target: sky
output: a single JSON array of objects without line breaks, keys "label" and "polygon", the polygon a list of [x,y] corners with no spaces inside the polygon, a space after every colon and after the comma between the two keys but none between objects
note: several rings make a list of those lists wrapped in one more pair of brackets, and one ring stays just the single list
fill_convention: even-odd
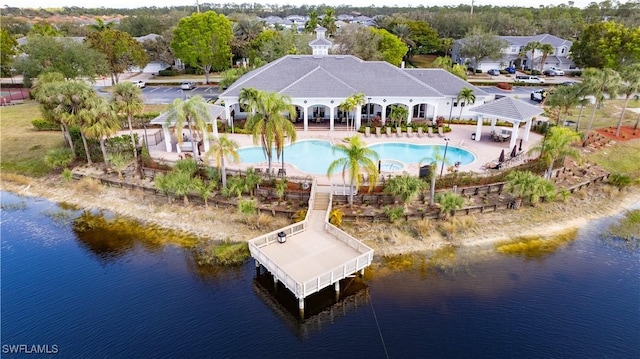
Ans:
[{"label": "sky", "polygon": [[[195,5],[195,0],[111,0],[107,2],[100,0],[30,0],[26,2],[22,0],[2,0],[2,7],[6,6],[15,7],[48,8],[77,6],[87,8],[98,8],[102,7],[117,8],[158,7]],[[426,6],[456,6],[460,4],[471,4],[471,0],[431,0],[427,1],[405,0],[303,0],[296,1],[286,0],[267,0],[263,1],[249,0],[200,0],[200,3],[252,3],[289,5],[294,4],[318,5],[323,4],[334,6],[342,4],[348,4],[356,6],[367,6],[374,5],[378,7],[389,6],[418,6],[422,4]],[[527,6],[512,0],[475,0],[475,5],[512,6],[516,5]],[[569,0],[537,0],[529,6],[536,7],[543,5],[557,5],[561,3],[568,4]],[[602,2],[590,0],[573,0],[574,6],[583,8],[592,2]],[[621,0],[624,4],[626,0]]]}]

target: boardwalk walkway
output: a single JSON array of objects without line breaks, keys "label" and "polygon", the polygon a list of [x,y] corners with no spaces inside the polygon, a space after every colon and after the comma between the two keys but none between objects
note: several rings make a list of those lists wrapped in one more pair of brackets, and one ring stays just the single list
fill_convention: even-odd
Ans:
[{"label": "boardwalk walkway", "polygon": [[[331,205],[331,195],[327,186],[318,190],[318,186],[314,183],[312,190],[308,213],[304,221],[283,228],[248,241],[251,254],[256,260],[257,266],[261,265],[273,275],[275,280],[281,281],[299,300],[300,311],[303,312],[305,297],[331,285],[339,292],[339,281],[359,271],[363,271],[371,263],[373,256],[373,250],[354,238],[328,222],[328,215]],[[279,242],[278,233],[285,233],[286,239],[284,243]]]}]

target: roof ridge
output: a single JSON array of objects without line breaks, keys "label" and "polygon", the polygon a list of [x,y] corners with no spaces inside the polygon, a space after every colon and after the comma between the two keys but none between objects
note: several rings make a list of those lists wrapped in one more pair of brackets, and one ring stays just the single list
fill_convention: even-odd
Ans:
[{"label": "roof ridge", "polygon": [[[404,69],[398,68],[396,69],[400,70],[399,72],[403,74],[403,76],[407,77],[413,81],[428,89],[430,89],[441,96],[445,96],[443,93],[433,87],[429,85],[428,85],[422,81],[411,75],[406,71],[403,71],[407,69]],[[390,66],[393,66],[387,62],[384,62]],[[397,68],[394,65],[393,67]]]},{"label": "roof ridge", "polygon": [[258,68],[244,75],[248,75],[250,74],[252,75],[246,77],[244,80],[240,81],[239,80],[235,82],[229,87],[221,94],[219,95],[222,95],[227,92],[234,89],[239,86],[251,79],[252,79],[266,70],[272,67],[276,64],[291,56],[292,55],[286,55],[272,62]]},{"label": "roof ridge", "polygon": [[308,73],[294,81],[292,83],[285,87],[280,90],[279,93],[281,93],[287,90],[301,81],[306,78],[319,69],[321,69],[321,65],[317,65],[314,69],[308,72]]},{"label": "roof ridge", "polygon": [[279,92],[283,92],[297,84],[301,81],[317,71],[321,71],[323,72],[330,77],[334,79],[340,83],[354,91],[358,91],[350,85],[346,83],[329,72],[320,65],[317,65],[314,69],[298,79],[289,85],[279,91]]}]

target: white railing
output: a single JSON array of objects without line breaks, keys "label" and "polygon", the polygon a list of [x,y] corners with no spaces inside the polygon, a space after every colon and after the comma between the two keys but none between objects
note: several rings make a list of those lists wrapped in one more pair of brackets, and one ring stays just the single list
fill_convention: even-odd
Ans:
[{"label": "white railing", "polygon": [[314,199],[316,191],[316,182],[314,178],[312,185],[309,202],[309,208],[306,216],[304,220],[253,239],[248,242],[249,249],[252,256],[270,272],[275,278],[281,282],[298,298],[303,298],[324,288],[354,273],[363,269],[371,264],[373,257],[373,250],[350,235],[329,223],[329,217],[332,206],[332,194],[329,195],[329,203],[325,218],[325,223],[324,230],[361,254],[356,258],[320,275],[313,279],[303,283],[299,283],[291,277],[281,268],[260,251],[260,248],[271,244],[278,241],[278,233],[283,232],[288,235],[293,235],[303,232],[307,229],[307,223],[310,218],[310,214],[313,209]]}]

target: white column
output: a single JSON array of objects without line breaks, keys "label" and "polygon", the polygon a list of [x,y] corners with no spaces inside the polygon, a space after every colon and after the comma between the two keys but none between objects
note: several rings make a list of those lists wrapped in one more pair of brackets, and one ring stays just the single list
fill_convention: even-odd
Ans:
[{"label": "white column", "polygon": [[516,144],[518,134],[518,130],[519,128],[517,124],[515,122],[512,129],[511,141],[510,139],[510,144],[509,148],[512,149]]},{"label": "white column", "polygon": [[355,119],[356,131],[359,127],[360,128],[362,121],[361,116],[361,112],[362,106],[360,105],[358,105],[355,111],[356,111],[355,115]]},{"label": "white column", "polygon": [[212,126],[213,136],[215,139],[219,138],[218,127],[217,129],[218,120],[217,118],[213,120]]},{"label": "white column", "polygon": [[302,297],[303,298],[299,298],[299,309],[300,315],[303,319],[304,315],[304,298]]},{"label": "white column", "polygon": [[407,105],[408,112],[406,122],[406,124],[410,124],[413,116],[413,106],[410,104]]},{"label": "white column", "polygon": [[225,106],[225,117],[227,120],[227,125],[229,125],[230,127],[232,119],[231,118],[231,106]]},{"label": "white column", "polygon": [[386,105],[381,105],[381,113],[382,125],[385,125],[386,123]]},{"label": "white column", "polygon": [[480,141],[481,137],[483,122],[483,116],[481,115],[479,115],[477,120],[476,133],[475,141]]},{"label": "white column", "polygon": [[165,146],[166,152],[172,152],[172,146],[171,139],[171,135],[167,124],[163,124],[162,126],[164,138],[165,140]]},{"label": "white column", "polygon": [[526,123],[524,132],[523,136],[523,140],[526,141],[530,140],[529,139],[530,132],[532,123],[532,119],[528,119]]},{"label": "white column", "polygon": [[303,121],[304,131],[307,132],[308,130],[308,107],[305,105],[303,108]]},{"label": "white column", "polygon": [[330,131],[333,131],[334,129],[334,120],[335,116],[334,112],[335,108],[330,106],[329,105],[330,123]]},{"label": "white column", "polygon": [[494,131],[495,133],[495,128],[497,120],[498,119],[493,118],[495,119],[491,119],[491,131]]},{"label": "white column", "polygon": [[[433,108],[433,116],[434,120],[437,118],[438,114],[438,102],[437,102],[432,106]],[[429,107],[429,104],[426,104],[425,113],[425,120],[428,115],[427,111]]]},{"label": "white column", "polygon": [[[203,134],[203,144],[205,154],[209,149],[209,138],[208,133],[206,127],[205,127],[201,129]],[[198,146],[196,143],[196,147]],[[196,151],[196,149],[193,150]]]},{"label": "white column", "polygon": [[336,281],[334,284],[334,289],[336,293],[339,293],[340,292],[340,288],[339,281]]}]

